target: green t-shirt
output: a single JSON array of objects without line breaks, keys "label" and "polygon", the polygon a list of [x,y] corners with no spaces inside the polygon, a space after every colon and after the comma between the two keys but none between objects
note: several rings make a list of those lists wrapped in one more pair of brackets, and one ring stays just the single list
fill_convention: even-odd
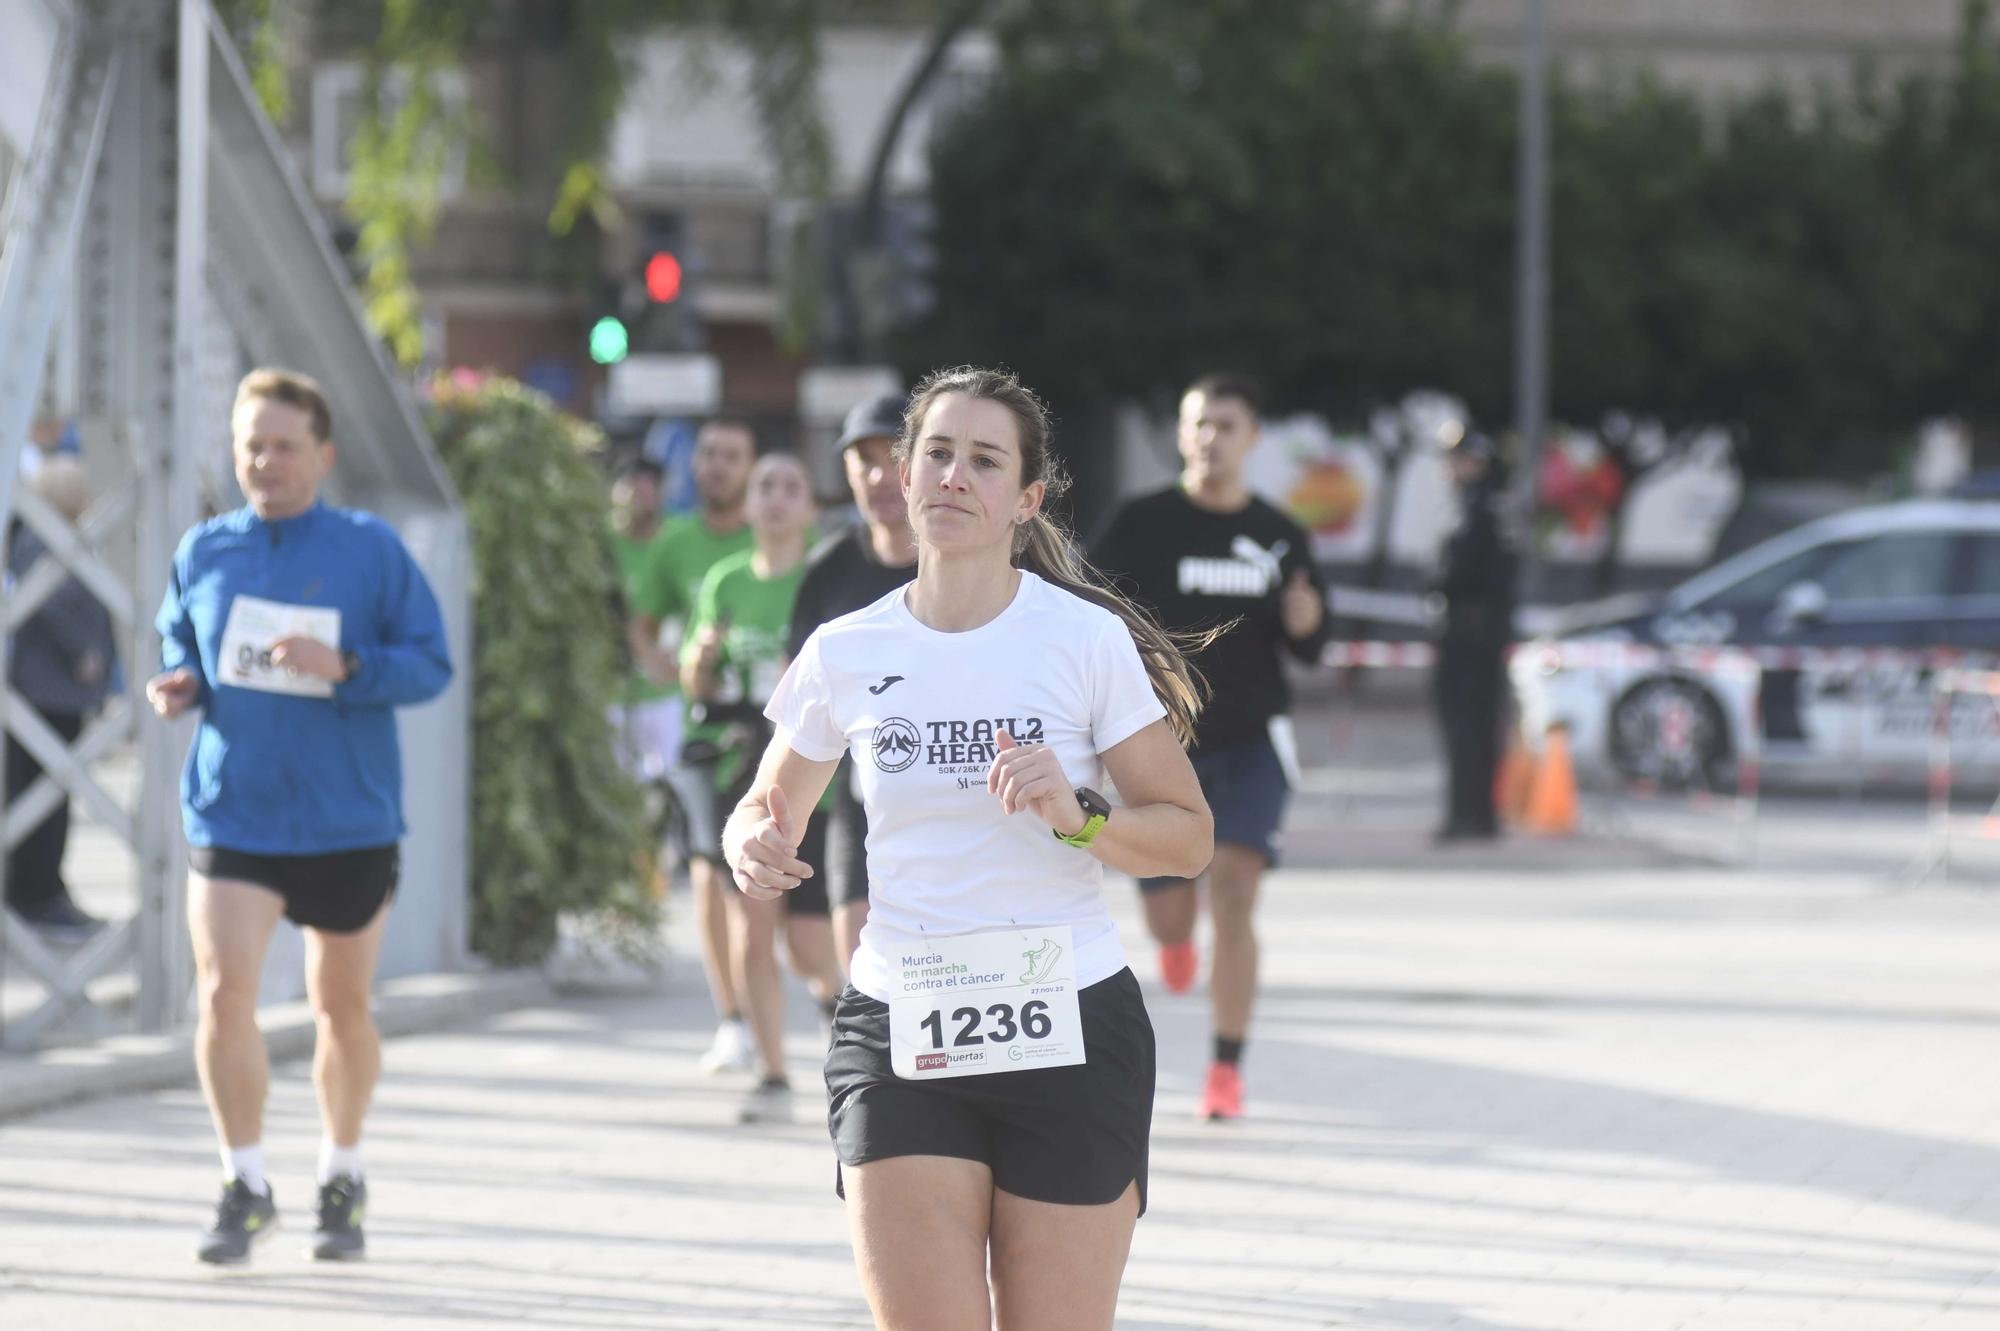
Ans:
[{"label": "green t-shirt", "polygon": [[[622,591],[628,610],[637,610],[639,606],[639,580],[653,547],[666,534],[663,524],[649,537],[641,540],[628,537],[614,527],[609,529],[609,538],[620,578]],[[629,704],[646,702],[675,695],[678,691],[674,684],[662,686],[649,679],[641,669],[635,668],[626,686],[624,701]]]},{"label": "green t-shirt", "polygon": [[[777,578],[760,578],[754,570],[752,554],[748,551],[726,558],[709,569],[700,586],[683,641],[683,662],[691,658],[695,636],[706,626],[719,621],[727,624],[717,671],[717,693],[709,700],[715,704],[748,704],[761,711],[782,676],[792,608],[805,571],[804,561]],[[753,728],[758,751],[726,751],[716,773],[717,789],[725,789],[742,778],[744,763],[754,764],[760,756],[765,727],[761,722]],[[711,738],[727,727],[713,724],[699,729]]]},{"label": "green t-shirt", "polygon": [[[665,520],[628,569],[620,552],[621,569],[625,569],[627,598],[634,610],[679,628],[681,641],[686,639],[686,624],[694,609],[696,595],[707,572],[722,559],[741,553],[747,555],[753,544],[753,534],[747,523],[723,535],[712,530],[698,513],[671,516]],[[671,685],[652,696],[672,696],[679,692],[677,685]]]}]

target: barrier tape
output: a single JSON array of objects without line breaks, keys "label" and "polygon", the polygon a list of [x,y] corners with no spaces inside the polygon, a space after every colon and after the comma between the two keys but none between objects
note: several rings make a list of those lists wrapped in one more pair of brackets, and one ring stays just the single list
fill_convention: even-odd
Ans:
[{"label": "barrier tape", "polygon": [[[1954,764],[1952,726],[1955,699],[1963,696],[1984,697],[2000,705],[2000,670],[1951,668],[1939,670],[1932,682],[1932,730],[1929,751],[1929,843],[1914,876],[1917,882],[1936,872],[1941,881],[1949,881],[1952,857]],[[1982,840],[2000,840],[2000,798],[1978,819],[1976,837]]]},{"label": "barrier tape", "polygon": [[[1526,653],[1546,670],[1616,666],[1668,665],[1698,672],[1754,667],[1767,670],[1812,670],[1858,672],[1917,668],[1955,671],[1959,676],[1991,680],[1995,692],[2000,694],[2000,670],[1968,670],[1960,664],[1971,658],[1992,656],[1953,648],[1826,648],[1766,646],[1679,646],[1608,642],[1533,642],[1512,644],[1506,652],[1511,657]],[[1320,663],[1332,667],[1427,668],[1436,663],[1436,647],[1428,641],[1336,641],[1323,648]]]},{"label": "barrier tape", "polygon": [[1409,668],[1428,668],[1435,664],[1435,648],[1429,642],[1333,642],[1326,645],[1321,654],[1321,664],[1337,667]]}]

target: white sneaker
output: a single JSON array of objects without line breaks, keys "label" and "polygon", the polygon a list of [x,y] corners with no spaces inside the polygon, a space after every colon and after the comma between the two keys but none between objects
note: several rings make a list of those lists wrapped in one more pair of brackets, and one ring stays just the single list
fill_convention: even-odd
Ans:
[{"label": "white sneaker", "polygon": [[747,1094],[739,1106],[738,1121],[744,1124],[771,1124],[790,1123],[793,1118],[793,1097],[790,1085],[786,1081],[766,1079],[762,1081]]},{"label": "white sneaker", "polygon": [[747,1029],[742,1021],[720,1022],[710,1049],[699,1059],[699,1066],[704,1073],[713,1075],[726,1071],[748,1070],[753,1064],[753,1053]]}]

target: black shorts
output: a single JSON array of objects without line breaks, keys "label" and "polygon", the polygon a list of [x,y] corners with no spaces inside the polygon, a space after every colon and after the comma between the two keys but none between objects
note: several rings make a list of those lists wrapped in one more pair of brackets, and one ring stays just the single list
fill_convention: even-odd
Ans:
[{"label": "black shorts", "polygon": [[1155,1039],[1139,985],[1129,968],[1078,993],[1087,1060],[1083,1064],[924,1081],[898,1079],[891,1068],[888,1006],[848,986],[838,998],[825,1076],[830,1097],[829,1125],[840,1163],[851,1166],[899,1156],[932,1155],[976,1160],[990,1166],[996,1187],[1029,1200],[1072,1205],[1100,1205],[1115,1201],[1136,1181],[1141,1215],[1146,1209],[1149,1137],[1155,1088]]},{"label": "black shorts", "polygon": [[828,876],[828,890],[836,904],[844,906],[869,901],[869,890],[866,851],[867,821],[865,811],[853,786],[851,770],[843,770],[836,778],[831,804],[826,813],[825,865],[821,872]]},{"label": "black shorts", "polygon": [[[808,819],[800,844],[799,858],[816,870],[814,874],[783,896],[787,914],[826,917],[830,912],[825,854],[828,834],[826,810],[815,809]],[[715,803],[717,828],[723,827],[749,789],[749,781],[718,794]],[[696,857],[709,859],[729,874],[718,842],[712,854],[700,851],[693,852]]]},{"label": "black shorts", "polygon": [[[1262,854],[1268,869],[1278,865],[1282,823],[1292,793],[1277,750],[1267,739],[1193,755],[1192,764],[1212,814],[1215,843],[1242,846]],[[1142,893],[1186,884],[1191,880],[1175,877],[1149,877],[1138,880]]]},{"label": "black shorts", "polygon": [[390,845],[314,855],[268,855],[243,852],[223,847],[190,847],[189,868],[207,878],[249,883],[278,893],[285,902],[285,916],[297,925],[334,933],[354,933],[368,926],[399,884],[400,846]]}]

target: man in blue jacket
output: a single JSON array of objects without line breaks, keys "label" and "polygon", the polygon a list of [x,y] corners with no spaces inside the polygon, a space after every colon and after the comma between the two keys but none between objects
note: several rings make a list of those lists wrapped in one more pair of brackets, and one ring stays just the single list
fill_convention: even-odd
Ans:
[{"label": "man in blue jacket", "polygon": [[307,989],[318,1027],[313,1074],[323,1121],[315,1259],[360,1257],[365,1200],[359,1136],[381,1063],[369,997],[404,831],[395,707],[428,701],[446,688],[452,669],[439,609],[424,576],[393,530],[373,514],[324,505],[318,492],[335,458],[327,400],[313,381],[291,372],[260,368],[242,380],[232,414],[233,464],[249,505],[194,527],[177,549],[159,618],[163,671],[147,683],[148,699],[163,718],[199,708],[202,718],[182,777],[181,804],[190,857],[188,916],[199,985],[198,1068],[222,1148],[225,1182],[214,1225],[201,1238],[196,1255],[207,1262],[239,1262],[277,1226],[260,1143],[269,1065],[254,1009],[267,945],[281,915],[301,927],[306,941]]}]

